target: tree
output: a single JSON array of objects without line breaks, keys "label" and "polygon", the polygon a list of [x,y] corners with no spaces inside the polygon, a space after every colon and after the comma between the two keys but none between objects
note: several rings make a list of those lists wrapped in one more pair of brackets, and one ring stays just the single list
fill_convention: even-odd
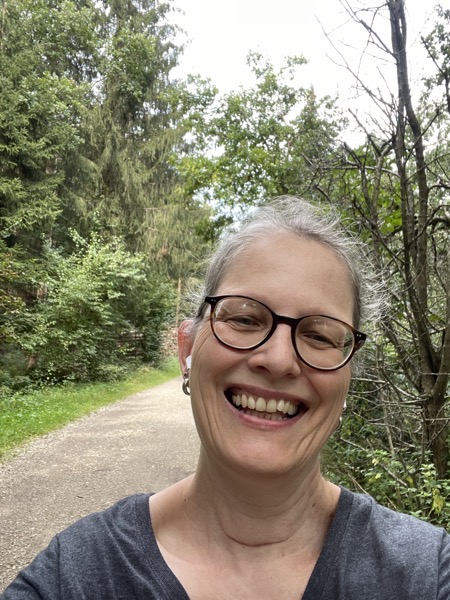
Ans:
[{"label": "tree", "polygon": [[256,81],[254,87],[227,94],[215,103],[203,121],[198,122],[195,131],[197,152],[182,158],[180,168],[187,181],[187,189],[191,194],[208,200],[215,207],[217,227],[231,221],[238,212],[265,201],[271,197],[288,193],[318,197],[322,171],[312,167],[312,163],[332,153],[336,145],[337,134],[342,123],[331,98],[318,98],[312,88],[304,88],[297,85],[294,80],[297,68],[306,63],[302,57],[287,59],[285,65],[278,71],[259,54],[253,53],[248,56],[248,64]]},{"label": "tree", "polygon": [[[174,43],[179,29],[167,20],[172,10],[171,3],[158,3],[153,0],[135,0],[126,3],[104,2],[101,32],[107,40],[100,63],[100,82],[89,114],[83,151],[91,162],[96,165],[98,176],[91,192],[85,194],[85,215],[88,227],[122,237],[130,250],[146,252],[154,265],[177,281],[187,278],[198,262],[197,258],[205,249],[198,222],[209,218],[210,210],[203,203],[189,198],[184,191],[184,183],[177,168],[177,158],[192,151],[187,139],[196,112],[202,111],[212,100],[213,96],[208,83],[191,77],[187,82],[171,80],[171,71],[176,66],[183,47]],[[95,213],[95,223],[90,219]]]},{"label": "tree", "polygon": [[[3,93],[0,99],[0,261],[4,303],[7,309],[0,325],[11,343],[1,348],[4,357],[20,348],[29,353],[24,362],[38,360],[42,365],[50,348],[43,343],[51,333],[42,334],[42,345],[37,342],[38,323],[51,324],[56,304],[49,291],[56,280],[58,289],[71,289],[70,264],[76,270],[79,258],[78,236],[90,244],[96,235],[106,245],[122,240],[132,256],[144,250],[148,279],[162,284],[151,289],[155,303],[163,291],[169,274],[173,288],[196,267],[195,257],[204,246],[196,223],[210,211],[202,203],[185,197],[173,154],[190,151],[186,138],[191,116],[206,100],[190,93],[187,85],[170,78],[183,46],[174,42],[179,29],[167,21],[173,4],[146,0],[100,2],[63,0],[11,0],[3,4],[0,31],[0,75]],[[135,306],[130,295],[122,298],[128,305],[128,314],[134,313],[144,341],[143,355],[156,359],[160,316],[149,308],[143,317],[143,306],[151,307],[151,299],[142,292]],[[89,335],[80,336],[80,356],[92,346]],[[91,328],[100,340],[102,327],[107,331],[107,318]],[[57,334],[62,336],[65,323],[69,339],[72,325],[63,319]],[[55,256],[64,266],[55,275]],[[69,373],[70,360],[60,374]],[[190,252],[182,257],[182,250],[188,246]],[[138,327],[130,316],[129,327]],[[152,320],[156,337],[152,339]],[[86,286],[87,299],[92,291]],[[166,294],[174,304],[173,294]]]},{"label": "tree", "polygon": [[[352,20],[367,32],[367,57],[383,60],[383,82],[378,86],[368,83],[340,53],[345,65],[355,76],[357,85],[378,109],[366,123],[360,115],[353,114],[367,136],[362,147],[345,146],[341,166],[345,174],[340,190],[341,202],[362,234],[367,230],[366,241],[373,260],[388,281],[389,313],[382,322],[382,332],[373,356],[374,375],[371,386],[377,403],[377,413],[372,409],[372,423],[381,435],[373,447],[373,451],[385,451],[395,467],[386,471],[395,483],[416,488],[430,456],[439,482],[449,474],[448,413],[450,358],[450,282],[448,188],[448,143],[438,146],[439,129],[448,123],[445,103],[431,101],[424,95],[421,107],[413,98],[407,51],[407,23],[404,0],[385,0],[377,7],[352,7],[348,2],[341,2]],[[392,65],[396,90],[391,89],[387,65]],[[390,40],[386,41],[382,25],[387,19],[390,26]],[[437,50],[433,35],[427,41],[430,52]],[[442,71],[439,80],[446,83]]]},{"label": "tree", "polygon": [[9,246],[22,242],[38,257],[44,243],[71,244],[66,225],[76,226],[83,236],[95,229],[124,237],[132,250],[155,247],[152,209],[183,202],[180,179],[173,162],[173,154],[186,152],[185,136],[189,122],[184,113],[205,102],[198,94],[189,96],[186,86],[169,78],[183,47],[174,43],[178,28],[168,22],[172,4],[146,0],[94,3],[87,0],[80,5],[70,0],[50,1],[15,0],[4,4],[2,16],[0,63],[3,92],[0,104],[0,213],[3,234]]},{"label": "tree", "polygon": [[[2,14],[0,65],[0,78],[2,89],[0,105],[0,218],[2,237],[9,248],[19,244],[34,256],[38,256],[44,243],[53,235],[62,207],[60,192],[65,180],[64,165],[66,156],[75,152],[80,142],[78,127],[86,88],[74,79],[72,63],[81,52],[89,54],[93,41],[89,25],[92,11],[83,7],[78,12],[74,3],[67,1],[52,9],[43,2],[32,3],[27,0],[4,3]],[[56,64],[55,53],[63,36],[77,41],[76,48],[68,48],[63,60]],[[44,32],[43,21],[54,26]],[[57,39],[52,39],[48,31]]]}]

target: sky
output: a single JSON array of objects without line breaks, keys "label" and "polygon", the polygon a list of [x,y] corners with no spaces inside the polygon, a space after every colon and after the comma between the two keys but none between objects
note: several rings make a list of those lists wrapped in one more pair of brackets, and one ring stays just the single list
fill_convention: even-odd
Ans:
[{"label": "sky", "polygon": [[[249,51],[260,51],[276,65],[281,65],[284,56],[303,54],[310,64],[300,70],[302,86],[313,85],[318,95],[337,94],[351,102],[358,103],[351,88],[352,80],[346,71],[335,64],[330,57],[339,58],[323,32],[329,32],[333,40],[343,48],[348,56],[352,56],[353,64],[357,64],[358,53],[353,51],[353,47],[360,49],[364,44],[363,30],[350,22],[340,0],[174,0],[174,4],[185,13],[177,16],[176,20],[186,31],[191,41],[186,50],[179,70],[179,74],[196,73],[209,78],[218,86],[220,92],[235,90],[241,85],[246,86],[251,85],[251,76],[244,60]],[[412,77],[419,76],[420,56],[419,32],[429,29],[433,20],[434,0],[406,0]],[[351,0],[352,6],[382,4],[371,0]],[[450,0],[441,0],[440,4],[450,9]]]}]

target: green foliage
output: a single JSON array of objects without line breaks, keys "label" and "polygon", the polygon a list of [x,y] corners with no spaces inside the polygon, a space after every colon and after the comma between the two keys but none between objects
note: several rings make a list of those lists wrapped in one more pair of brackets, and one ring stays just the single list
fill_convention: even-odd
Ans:
[{"label": "green foliage", "polygon": [[127,361],[142,360],[156,364],[160,359],[161,332],[175,307],[174,292],[179,279],[196,270],[196,259],[206,246],[198,234],[198,222],[210,215],[202,203],[185,200],[173,156],[188,150],[184,138],[198,109],[208,101],[193,94],[187,85],[171,81],[170,74],[183,48],[174,42],[179,29],[170,23],[171,3],[140,0],[121,2],[14,0],[3,4],[0,32],[0,244],[0,361],[3,367],[0,382],[6,393],[29,385],[31,381],[83,380],[116,377]]},{"label": "green foliage", "polygon": [[331,480],[355,490],[369,494],[381,504],[404,513],[411,514],[437,525],[448,529],[450,525],[450,481],[438,478],[431,454],[424,457],[414,449],[400,456],[396,456],[384,449],[372,449],[370,445],[360,446],[351,439],[345,439],[341,436],[340,441],[331,440],[326,452],[326,471]]},{"label": "green foliage", "polygon": [[[57,7],[51,7],[45,2],[32,3],[27,0],[20,0],[4,5],[2,19],[2,42],[0,56],[0,81],[2,89],[0,105],[0,223],[3,237],[10,247],[20,244],[35,256],[39,254],[43,241],[54,228],[62,209],[58,192],[66,177],[61,166],[67,153],[73,153],[80,143],[78,124],[87,87],[73,80],[73,60],[80,57],[84,48],[87,56],[91,49],[92,35],[87,27],[84,8],[69,26],[77,5],[72,2],[63,2]],[[65,39],[72,39],[72,47],[63,55],[57,45],[60,40],[57,27],[65,27]],[[59,50],[59,62],[55,57]],[[49,22],[55,26],[49,28]]]},{"label": "green foliage", "polygon": [[25,355],[34,357],[35,366],[33,372],[33,377],[51,383],[67,379],[75,381],[85,381],[105,376],[104,365],[121,361],[121,336],[133,330],[141,340],[140,357],[147,361],[156,362],[159,355],[162,332],[171,314],[174,301],[172,287],[161,278],[150,271],[143,256],[130,254],[119,241],[104,242],[95,237],[88,243],[75,235],[78,250],[67,257],[52,249],[47,249],[47,263],[50,267],[48,277],[41,287],[45,290],[44,297],[17,321],[17,342]]},{"label": "green foliage", "polygon": [[216,213],[219,218],[234,216],[242,209],[262,202],[271,197],[283,194],[305,194],[314,198],[322,174],[316,169],[310,169],[311,161],[318,158],[323,159],[334,151],[341,121],[333,102],[328,98],[318,99],[312,88],[303,88],[295,83],[296,70],[306,62],[303,58],[287,58],[286,65],[278,71],[259,54],[249,54],[248,63],[256,80],[255,87],[227,94],[212,105],[210,113],[205,112],[203,121],[197,121],[195,131],[197,152],[180,160],[180,169],[186,179],[188,192],[207,198],[216,208]]},{"label": "green foliage", "polygon": [[434,92],[436,87],[443,86],[444,92],[446,96],[446,100],[448,103],[450,76],[450,9],[444,9],[441,5],[437,5],[435,9],[437,18],[431,31],[428,35],[422,37],[422,41],[426,49],[429,57],[434,64],[434,75],[426,80],[426,84],[428,91]]},{"label": "green foliage", "polygon": [[398,391],[408,389],[404,373],[398,365],[396,350],[379,331],[372,335],[369,343],[365,349],[363,359],[354,375],[347,408],[344,414],[342,425],[329,441],[323,453],[324,472],[334,482],[359,492],[370,494],[381,504],[402,512],[412,514],[440,526],[450,527],[450,483],[447,479],[438,477],[432,454],[420,440],[423,422],[412,393],[407,397]]},{"label": "green foliage", "polygon": [[13,329],[14,320],[21,312],[24,308],[24,302],[18,292],[18,288],[22,279],[21,275],[22,267],[19,258],[13,250],[9,249],[5,246],[4,242],[0,240],[0,338],[3,343],[11,341]]},{"label": "green foliage", "polygon": [[178,175],[173,166],[173,151],[185,152],[184,136],[190,124],[184,113],[194,114],[196,104],[203,105],[205,100],[189,93],[185,85],[170,80],[170,72],[177,63],[182,47],[173,43],[179,29],[167,19],[172,10],[171,2],[159,4],[153,0],[135,0],[125,3],[84,1],[81,5],[70,0],[60,2],[18,0],[5,4],[2,14],[0,61],[0,81],[3,89],[0,104],[0,222],[2,234],[9,247],[20,245],[32,256],[40,257],[46,244],[72,248],[68,227],[75,226],[86,239],[94,229],[123,238],[131,251],[155,248],[155,231],[152,227],[152,209],[179,204],[183,199]]}]

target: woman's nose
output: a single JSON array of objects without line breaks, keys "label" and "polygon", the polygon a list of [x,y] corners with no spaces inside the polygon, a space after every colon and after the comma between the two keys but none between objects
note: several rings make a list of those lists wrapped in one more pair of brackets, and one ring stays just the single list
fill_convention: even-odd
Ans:
[{"label": "woman's nose", "polygon": [[300,361],[294,349],[292,338],[291,327],[287,324],[279,323],[272,335],[262,346],[252,351],[249,360],[249,365],[254,368],[263,368],[276,377],[285,376],[296,376],[300,374],[301,370]]}]

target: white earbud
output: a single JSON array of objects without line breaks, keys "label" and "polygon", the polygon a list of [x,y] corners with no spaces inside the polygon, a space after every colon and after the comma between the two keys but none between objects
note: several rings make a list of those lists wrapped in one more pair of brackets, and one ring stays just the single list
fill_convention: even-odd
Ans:
[{"label": "white earbud", "polygon": [[190,369],[191,367],[192,362],[192,358],[190,354],[186,359],[186,365],[187,369]]}]

